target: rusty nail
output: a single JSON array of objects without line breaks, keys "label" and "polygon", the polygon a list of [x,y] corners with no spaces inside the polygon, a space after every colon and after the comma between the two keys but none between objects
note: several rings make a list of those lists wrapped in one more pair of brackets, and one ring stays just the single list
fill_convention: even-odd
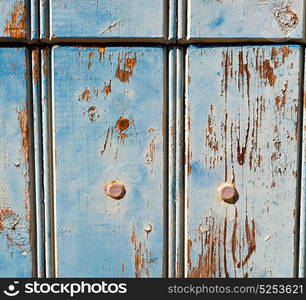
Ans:
[{"label": "rusty nail", "polygon": [[125,196],[126,192],[124,184],[118,181],[111,181],[105,185],[105,193],[110,197],[117,200],[121,199]]},{"label": "rusty nail", "polygon": [[219,186],[218,191],[220,199],[226,202],[226,203],[233,204],[237,201],[238,197],[238,193],[234,185],[232,184],[226,183],[224,183]]}]

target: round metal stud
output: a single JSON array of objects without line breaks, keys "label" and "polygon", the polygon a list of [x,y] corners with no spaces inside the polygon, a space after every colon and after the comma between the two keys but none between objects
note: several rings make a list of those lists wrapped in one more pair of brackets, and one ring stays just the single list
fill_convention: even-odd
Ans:
[{"label": "round metal stud", "polygon": [[238,193],[234,185],[233,184],[225,183],[224,183],[219,186],[218,191],[220,199],[226,202],[226,203],[233,204],[238,200]]},{"label": "round metal stud", "polygon": [[126,192],[126,190],[124,184],[120,182],[115,180],[110,182],[105,185],[105,193],[110,197],[117,200],[121,199],[125,196]]}]

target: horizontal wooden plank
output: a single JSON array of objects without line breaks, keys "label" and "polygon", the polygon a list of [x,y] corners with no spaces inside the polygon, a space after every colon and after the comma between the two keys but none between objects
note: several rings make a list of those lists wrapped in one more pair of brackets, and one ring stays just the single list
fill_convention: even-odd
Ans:
[{"label": "horizontal wooden plank", "polygon": [[277,0],[226,0],[222,1],[210,0],[193,0],[189,2],[188,12],[188,39],[208,38],[217,39],[265,39],[269,40],[278,39],[286,40],[291,39],[303,39],[304,17],[304,1],[298,0],[285,0],[281,1]]},{"label": "horizontal wooden plank", "polygon": [[[168,15],[167,8],[167,1],[161,0],[150,1],[136,0],[129,1],[113,0],[109,1],[93,0],[82,1],[68,0],[50,0],[50,22],[44,21],[42,26],[47,26],[51,24],[49,36],[50,39],[61,38],[147,38],[163,38],[166,34],[165,29],[167,25],[165,21]],[[43,28],[47,32],[49,31]]]},{"label": "horizontal wooden plank", "polygon": [[53,92],[53,127],[54,183],[56,231],[56,275],[60,277],[98,277],[163,277],[164,257],[164,212],[166,188],[164,170],[165,159],[164,86],[164,52],[162,48],[115,48],[55,47],[52,52]]},{"label": "horizontal wooden plank", "polygon": [[[187,65],[188,69],[186,127],[186,250],[186,277],[295,277],[296,241],[296,227],[298,176],[299,111],[302,109],[300,92],[302,75],[301,50],[300,46],[250,46],[248,47],[216,47],[202,48],[192,47],[188,50]],[[225,188],[217,190],[223,182],[232,185],[227,191],[231,192],[232,186],[237,190],[227,199]],[[225,201],[219,199],[222,194]]]},{"label": "horizontal wooden plank", "polygon": [[27,103],[28,93],[26,80],[31,80],[27,71],[26,62],[26,51],[22,48],[0,48],[0,60],[1,64],[0,75],[0,112],[1,116],[0,123],[0,228],[0,277],[30,277],[32,274],[32,260],[31,237],[32,230],[30,226],[31,214],[31,196],[29,179],[30,177],[30,148],[31,146],[29,134],[30,121],[30,113],[29,104]]}]

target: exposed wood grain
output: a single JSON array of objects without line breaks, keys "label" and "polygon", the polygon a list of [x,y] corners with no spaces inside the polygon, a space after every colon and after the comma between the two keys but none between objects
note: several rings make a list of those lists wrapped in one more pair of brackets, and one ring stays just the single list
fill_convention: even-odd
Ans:
[{"label": "exposed wood grain", "polygon": [[[187,83],[186,140],[186,200],[187,225],[186,240],[186,276],[194,277],[294,277],[297,188],[299,126],[298,119],[300,107],[301,49],[297,46],[266,46],[264,47],[249,47],[189,48],[187,58],[189,83]],[[234,204],[228,204],[218,198],[218,187],[223,181],[235,185],[239,195],[238,201]]]},{"label": "exposed wood grain", "polygon": [[[55,47],[53,51],[53,98],[54,167],[56,230],[56,260],[57,276],[156,277],[162,277],[164,244],[164,183],[163,165],[164,161],[163,82],[164,55],[162,48],[103,48],[103,55],[100,48],[91,48]],[[111,82],[111,88],[104,87]]]}]

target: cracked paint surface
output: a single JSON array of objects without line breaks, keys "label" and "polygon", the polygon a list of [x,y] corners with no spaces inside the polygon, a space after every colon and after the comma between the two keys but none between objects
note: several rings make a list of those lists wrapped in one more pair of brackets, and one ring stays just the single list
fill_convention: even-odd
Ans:
[{"label": "cracked paint surface", "polygon": [[[188,75],[192,79],[187,85],[186,136],[186,194],[187,200],[186,275],[190,277],[266,277],[293,276],[295,227],[296,223],[295,210],[296,200],[299,127],[298,118],[301,96],[299,91],[301,50],[298,46],[277,46],[200,48],[191,47],[188,52]],[[240,198],[235,204],[228,204],[219,199],[217,189],[222,182],[235,184]],[[288,257],[286,265],[282,264],[282,257]]]},{"label": "cracked paint surface", "polygon": [[15,1],[13,0],[7,0],[0,4],[0,12],[2,12],[2,17],[0,21],[0,32],[2,32],[1,36],[5,37],[18,38],[26,38],[26,13],[25,2],[22,0]]},{"label": "cracked paint surface", "polygon": [[57,38],[70,37],[90,37],[97,38],[120,37],[163,37],[164,15],[164,0],[149,1],[137,0],[132,0],[124,3],[120,0],[110,0],[112,1],[96,0],[79,1],[69,0],[51,0],[50,4],[52,8],[51,13],[52,25],[51,31]]},{"label": "cracked paint surface", "polygon": [[[98,275],[110,277],[161,277],[163,266],[163,209],[164,205],[163,192],[164,182],[163,161],[163,129],[163,71],[164,53],[162,48],[127,48],[117,47],[111,48],[87,47],[55,47],[53,51],[54,65],[54,113],[56,161],[54,167],[56,171],[57,256],[58,276],[94,276]],[[126,191],[124,197],[115,200],[105,194],[105,184],[114,181],[123,183]]]},{"label": "cracked paint surface", "polygon": [[21,48],[2,48],[0,51],[0,59],[2,66],[0,73],[0,114],[5,117],[1,118],[0,125],[0,176],[1,180],[0,185],[0,258],[1,264],[0,273],[1,277],[31,277],[32,273],[32,265],[30,223],[31,216],[29,179],[30,149],[27,103],[26,102],[27,96],[25,76],[26,69],[25,60],[25,49]]},{"label": "cracked paint surface", "polygon": [[188,28],[188,37],[191,38],[247,38],[263,38],[268,40],[281,39],[302,38],[303,34],[304,14],[304,1],[296,0],[227,0],[220,1],[212,0],[192,0],[189,7],[190,13]]}]

